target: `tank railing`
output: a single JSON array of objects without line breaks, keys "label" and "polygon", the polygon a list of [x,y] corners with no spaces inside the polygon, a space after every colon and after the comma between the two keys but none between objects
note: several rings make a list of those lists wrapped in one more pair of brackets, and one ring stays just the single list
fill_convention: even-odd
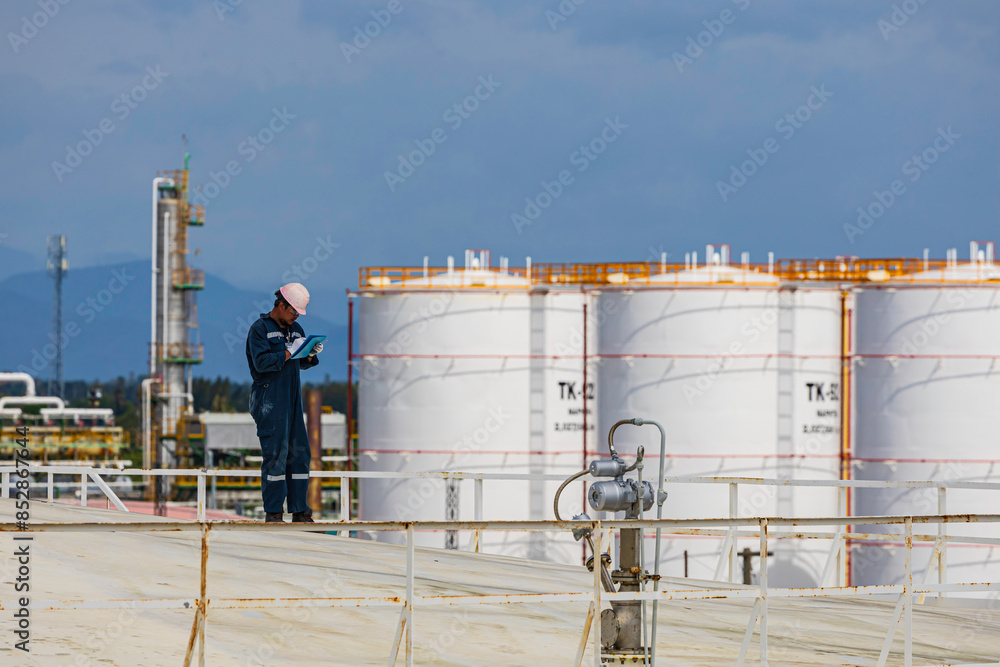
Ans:
[{"label": "tank railing", "polygon": [[[721,265],[712,263],[690,266],[684,263],[662,263],[658,261],[602,263],[542,263],[533,265],[530,277],[531,284],[542,286],[589,286],[667,285],[688,286],[725,283],[773,285],[774,277],[785,281],[822,282],[877,283],[888,281],[920,284],[942,282],[997,281],[992,263],[975,260],[968,264],[977,268],[977,276],[948,275],[961,265],[949,260],[935,260],[919,258],[871,258],[839,257],[832,259],[783,259],[770,263],[753,263]],[[441,285],[432,285],[428,278],[450,273],[446,267],[364,267],[359,270],[359,289],[449,287]],[[504,270],[505,275],[528,277],[524,268]],[[476,284],[451,286],[456,288],[497,286]],[[696,277],[691,271],[702,272]]]},{"label": "tank railing", "polygon": [[[442,267],[431,267],[385,266],[383,267],[363,267],[359,269],[359,279],[358,286],[360,290],[404,288],[409,289],[489,289],[500,287],[505,289],[528,288],[528,269],[524,267],[481,267],[470,271],[484,279],[464,280],[458,284],[447,282],[434,284],[434,278],[454,277],[458,275],[454,268]],[[526,283],[522,285],[500,282],[499,278],[524,278]]]},{"label": "tank railing", "polygon": [[[926,538],[913,533],[913,526],[964,523],[999,523],[1000,515],[939,515],[935,516],[889,516],[809,518],[661,519],[610,521],[435,521],[401,522],[322,521],[311,524],[271,524],[252,522],[34,523],[19,527],[14,523],[0,523],[0,532],[23,533],[60,532],[187,532],[200,534],[200,581],[198,596],[185,598],[82,600],[32,600],[29,609],[51,611],[122,609],[195,609],[184,665],[191,665],[196,653],[200,665],[206,664],[207,613],[211,610],[314,608],[400,607],[400,612],[387,662],[394,666],[401,654],[407,665],[414,665],[413,645],[415,610],[443,606],[569,602],[590,603],[573,665],[582,665],[589,642],[594,666],[602,666],[601,611],[605,603],[644,600],[661,602],[729,599],[754,601],[735,663],[744,665],[754,633],[758,636],[760,664],[767,665],[769,652],[768,631],[769,601],[777,599],[820,598],[850,598],[865,601],[891,595],[896,601],[876,665],[885,666],[898,628],[902,624],[903,664],[908,667],[913,665],[913,608],[928,593],[1000,592],[1000,582],[956,584],[915,584],[913,576],[913,544]],[[585,591],[467,595],[415,595],[415,530],[454,530],[544,532],[588,529],[595,536],[597,549],[601,551],[605,532],[626,528],[659,529],[669,535],[687,534],[706,529],[743,530],[742,534],[760,538],[760,576],[757,585],[717,589],[695,588],[610,594],[602,590],[599,568],[594,568],[594,584]],[[265,532],[312,531],[325,527],[343,530],[406,531],[405,595],[397,596],[280,598],[208,598],[207,593],[210,532]],[[836,525],[844,529],[850,523],[902,526],[906,554],[902,584],[799,588],[773,588],[768,583],[768,546],[773,526],[795,527]]]},{"label": "tank railing", "polygon": [[[947,512],[947,489],[1000,491],[1000,483],[947,480],[934,481],[826,480],[772,479],[739,477],[696,477],[664,476],[664,484],[699,484],[724,485],[728,488],[729,519],[739,519],[740,486],[801,487],[837,488],[839,510],[842,517],[851,520],[851,525],[867,525],[854,517],[846,516],[848,489],[937,489],[937,511],[940,516]],[[118,510],[128,511],[101,475],[154,476],[195,476],[197,481],[196,500],[198,520],[206,520],[208,480],[220,477],[260,477],[260,470],[206,469],[138,469],[96,468],[83,466],[31,465],[28,472],[47,474],[47,502],[54,502],[54,475],[80,475],[81,505],[87,507],[89,479],[105,494],[108,508],[113,504]],[[310,477],[338,478],[343,497],[350,497],[351,479],[413,479],[470,480],[474,481],[474,521],[482,521],[484,516],[484,485],[486,481],[564,481],[564,474],[502,473],[478,473],[447,471],[424,472],[334,471],[310,471]],[[846,524],[834,532],[797,532],[775,535],[781,539],[805,539],[830,540],[830,548],[818,583],[822,586],[832,581],[839,586],[848,583],[847,556],[852,543],[896,543],[900,537],[892,534],[848,531]],[[920,536],[934,543],[922,583],[927,583],[935,571],[940,585],[947,584],[947,559],[949,543],[991,545],[1000,546],[1000,538],[948,536],[943,525],[939,525],[937,536]],[[740,572],[738,544],[743,535],[734,528],[723,530],[701,531],[696,534],[723,538],[723,543],[713,576],[714,580],[735,583]],[[17,469],[12,466],[0,467],[0,497],[8,498],[10,477]],[[482,543],[482,532],[473,529],[466,549],[479,553]],[[340,521],[350,521],[350,503],[340,502]]]},{"label": "tank railing", "polygon": [[204,270],[185,267],[172,270],[172,284],[175,289],[199,288],[204,288],[205,282],[205,277]]}]

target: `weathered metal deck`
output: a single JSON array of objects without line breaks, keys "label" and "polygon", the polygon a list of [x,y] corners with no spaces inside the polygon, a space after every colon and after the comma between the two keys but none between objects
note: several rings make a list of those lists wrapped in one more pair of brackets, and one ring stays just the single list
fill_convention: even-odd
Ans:
[{"label": "weathered metal deck", "polygon": [[[32,601],[138,599],[117,609],[97,609],[83,601],[73,610],[33,610],[30,656],[14,649],[12,639],[0,645],[0,663],[48,665],[182,665],[199,594],[201,533],[192,532],[34,532],[31,559]],[[257,532],[212,532],[206,594],[209,599],[346,597],[404,599],[406,592],[406,547],[322,534]],[[304,607],[267,609],[265,601],[210,610],[206,657],[207,665],[386,665],[399,619],[399,607],[308,605]],[[414,665],[572,665],[580,642],[590,599],[585,595],[578,600],[459,606],[416,606],[413,615]],[[768,609],[769,662],[782,665],[875,665],[895,603],[855,598],[771,599]],[[594,576],[582,568],[473,553],[416,548],[414,596],[590,593]],[[720,600],[684,600],[660,604],[658,662],[673,665],[732,665],[738,655],[754,598]],[[943,607],[928,604],[914,606],[914,665],[993,663],[1000,659],[1000,612],[990,608]],[[32,522],[155,522],[156,518],[115,511],[33,502]],[[13,533],[1,533],[0,596],[6,611],[14,596]],[[666,589],[732,589],[730,584],[685,579],[664,581]],[[0,521],[13,522],[13,500],[1,500]],[[888,664],[903,664],[900,632]]]}]

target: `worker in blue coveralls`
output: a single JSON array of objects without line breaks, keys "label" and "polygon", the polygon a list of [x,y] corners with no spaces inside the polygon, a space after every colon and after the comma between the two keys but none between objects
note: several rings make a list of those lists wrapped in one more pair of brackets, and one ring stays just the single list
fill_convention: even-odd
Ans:
[{"label": "worker in blue coveralls", "polygon": [[303,329],[296,321],[300,315],[305,315],[310,293],[299,283],[289,283],[275,292],[274,308],[268,313],[262,313],[249,329],[246,347],[247,360],[253,381],[249,398],[249,410],[255,421],[262,451],[261,487],[267,522],[283,522],[283,504],[287,498],[287,508],[294,522],[313,522],[307,499],[311,451],[304,422],[299,370],[315,367],[318,363],[317,354],[323,350],[319,343],[305,359],[289,360],[306,338]]}]

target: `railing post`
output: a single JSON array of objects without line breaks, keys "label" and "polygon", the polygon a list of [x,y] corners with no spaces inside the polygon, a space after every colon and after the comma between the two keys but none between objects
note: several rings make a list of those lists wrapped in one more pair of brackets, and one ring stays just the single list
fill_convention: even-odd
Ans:
[{"label": "railing post", "polygon": [[10,473],[5,471],[0,474],[0,485],[2,485],[2,489],[0,489],[0,498],[6,499],[9,498]]},{"label": "railing post", "polygon": [[594,552],[594,565],[593,570],[594,574],[593,601],[594,608],[593,627],[592,631],[594,651],[594,667],[602,667],[601,652],[601,613],[602,609],[601,596],[602,592],[601,575],[602,568],[601,557],[603,550],[603,532],[601,528],[601,522],[597,521],[593,536],[595,541]]},{"label": "railing post", "polygon": [[[201,619],[198,636],[199,640],[199,667],[205,667],[205,634],[207,622],[208,601],[207,600],[207,568],[208,554],[209,550],[208,545],[209,525],[203,522],[202,527],[201,554],[200,589],[200,597]],[[204,480],[200,476],[198,480]]]},{"label": "railing post", "polygon": [[339,477],[340,491],[340,521],[350,521],[351,494],[350,491],[350,478],[343,476]]},{"label": "railing post", "polygon": [[[848,526],[845,524],[839,527],[843,530],[844,536],[832,546],[836,549],[837,557],[837,584],[843,587],[848,586],[848,574],[847,570],[849,545],[846,535],[850,531]],[[849,487],[845,486],[838,486],[838,505],[839,515],[846,518],[848,515],[848,497]]]},{"label": "railing post", "polygon": [[50,471],[47,474],[47,501],[50,503],[54,502],[54,473]]},{"label": "railing post", "polygon": [[[946,524],[943,522],[938,524],[938,532],[940,543],[938,555],[938,583],[943,585],[947,583],[947,550],[948,542],[947,537]],[[938,515],[947,515],[946,487],[940,486],[938,489]],[[938,593],[941,598],[946,596],[946,592],[942,591]]]},{"label": "railing post", "polygon": [[768,558],[767,541],[768,523],[766,518],[761,518],[760,523],[760,592],[761,606],[760,629],[760,660],[762,667],[767,667],[767,641],[768,603],[767,599],[768,585]]},{"label": "railing post", "polygon": [[206,472],[203,470],[197,472],[197,516],[199,521],[205,521],[206,517]]},{"label": "railing post", "polygon": [[[340,502],[340,520],[346,522],[350,521],[351,500],[350,483],[350,477],[339,476]],[[338,531],[335,533],[339,536],[345,535],[345,531]],[[350,532],[346,531],[347,536],[350,536]]]},{"label": "railing post", "polygon": [[[474,509],[476,521],[483,521],[483,487],[484,481],[482,477],[477,477],[474,481],[475,486],[474,493]],[[480,544],[482,540],[482,532],[477,528],[473,538],[474,550],[477,554],[480,550]]]},{"label": "railing post", "polygon": [[81,474],[81,506],[86,508],[87,504],[87,498],[88,476],[87,472],[86,473]]},{"label": "railing post", "polygon": [[406,568],[406,606],[405,651],[407,667],[413,667],[413,652],[412,648],[413,630],[413,612],[414,568],[415,542],[413,524],[408,522],[406,535],[407,539]]},{"label": "railing post", "polygon": [[905,544],[906,552],[904,590],[903,596],[904,606],[903,610],[904,616],[904,667],[912,667],[912,617],[913,595],[913,574],[912,559],[913,555],[912,548],[913,544],[912,523],[912,517],[905,517]]},{"label": "railing post", "polygon": [[[729,561],[729,583],[735,583],[736,574],[739,570],[737,540],[738,528],[735,524],[731,526],[732,538],[728,557]],[[738,518],[738,483],[730,483],[729,488],[729,518],[732,519]]]}]

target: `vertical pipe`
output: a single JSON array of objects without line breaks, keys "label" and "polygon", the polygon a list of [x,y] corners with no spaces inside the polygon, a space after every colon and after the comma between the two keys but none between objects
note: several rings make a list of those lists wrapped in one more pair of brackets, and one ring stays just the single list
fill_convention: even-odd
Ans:
[{"label": "vertical pipe", "polygon": [[[848,481],[852,478],[851,407],[851,391],[853,360],[852,355],[852,326],[851,291],[843,290],[841,294],[841,357],[840,402],[841,480]],[[850,540],[846,540],[844,552],[845,584],[850,587],[852,580],[852,558]],[[852,489],[847,486],[845,516],[850,516],[852,509],[851,503]],[[852,526],[845,526],[845,532],[852,532]]]},{"label": "vertical pipe", "polygon": [[[582,469],[586,469],[588,452],[587,444],[588,424],[588,403],[587,399],[588,383],[587,334],[588,327],[587,323],[588,313],[587,294],[584,290],[583,317],[582,354],[583,372],[583,428],[582,451]],[[587,487],[585,481],[582,485],[582,507],[587,508]],[[581,540],[582,558],[583,564],[586,565],[587,554],[585,541]],[[600,556],[595,556],[595,564]]]},{"label": "vertical pipe", "polygon": [[[311,388],[306,390],[307,429],[309,444],[311,450],[310,471],[317,471],[322,470],[322,428],[321,424],[322,408],[322,397],[321,390],[317,388]],[[307,494],[307,505],[318,514],[322,512],[322,478],[313,476],[309,478]]]},{"label": "vertical pipe", "polygon": [[[349,295],[348,300],[348,338],[347,361],[347,383],[346,430],[347,434],[346,453],[347,457],[346,468],[349,471],[353,470],[353,404],[354,400],[353,381],[353,335],[354,301]],[[350,512],[352,504],[351,483],[350,478],[347,478],[346,490],[343,484],[340,489],[341,503],[347,502],[347,520],[350,520]]]},{"label": "vertical pipe", "polygon": [[[348,310],[348,336],[347,369],[347,399],[346,414],[347,436],[347,468],[350,472],[353,468],[353,356],[353,326],[354,304],[353,299],[349,297]],[[350,482],[348,482],[348,489],[347,498],[350,503]],[[343,497],[343,488],[341,491]]]},{"label": "vertical pipe", "polygon": [[81,506],[86,508],[87,504],[87,497],[88,477],[89,476],[85,473],[81,475]]},{"label": "vertical pipe", "polygon": [[149,375],[153,376],[155,372],[156,324],[156,280],[158,269],[157,255],[158,251],[158,217],[157,213],[158,191],[159,185],[170,180],[161,177],[153,178],[152,205],[152,229],[151,276],[151,332],[150,337],[151,347],[149,363]]},{"label": "vertical pipe", "polygon": [[[583,380],[583,428],[582,451],[582,468],[587,468],[588,442],[587,434],[588,430],[588,347],[587,343],[588,339],[588,315],[587,292],[584,290],[583,317],[582,350]],[[586,500],[586,493],[584,493],[584,500]]]},{"label": "vertical pipe", "polygon": [[51,503],[54,502],[54,475],[51,471],[47,473],[47,501]]}]

